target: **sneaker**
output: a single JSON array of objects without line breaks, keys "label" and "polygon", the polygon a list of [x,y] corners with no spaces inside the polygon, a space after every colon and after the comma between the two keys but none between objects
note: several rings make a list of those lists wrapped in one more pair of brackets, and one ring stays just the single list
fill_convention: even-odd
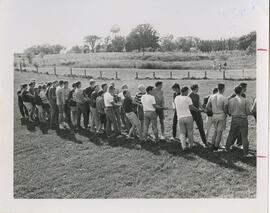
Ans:
[{"label": "sneaker", "polygon": [[63,124],[61,124],[63,123],[59,124],[59,128],[60,130],[64,130],[65,128]]},{"label": "sneaker", "polygon": [[253,155],[249,154],[245,155],[243,155],[244,158],[248,158],[255,157]]},{"label": "sneaker", "polygon": [[166,139],[162,134],[160,138],[161,140],[165,140]]}]

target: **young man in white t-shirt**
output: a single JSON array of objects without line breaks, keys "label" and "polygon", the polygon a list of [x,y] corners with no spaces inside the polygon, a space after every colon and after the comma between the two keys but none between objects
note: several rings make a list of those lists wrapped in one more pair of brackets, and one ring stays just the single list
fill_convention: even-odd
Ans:
[{"label": "young man in white t-shirt", "polygon": [[148,135],[148,131],[150,123],[152,124],[152,127],[156,142],[158,139],[157,118],[156,109],[156,102],[155,97],[151,94],[153,94],[153,88],[155,87],[149,86],[145,89],[147,93],[141,97],[141,102],[143,107],[144,115],[144,139],[146,140]]},{"label": "young man in white t-shirt", "polygon": [[116,115],[115,113],[114,106],[118,106],[117,105],[114,100],[114,97],[115,89],[113,85],[110,85],[107,92],[104,93],[104,101],[106,117],[106,131],[107,137],[111,137],[112,136],[111,131],[111,125],[113,125],[114,133],[116,134],[113,136],[117,136],[121,134],[121,131],[118,126],[117,121]]},{"label": "young man in white t-shirt", "polygon": [[188,87],[183,87],[181,90],[181,95],[177,96],[176,97],[174,101],[178,120],[180,129],[180,138],[182,146],[183,151],[187,150],[186,143],[186,134],[190,142],[189,143],[191,149],[193,146],[193,119],[190,110],[198,111],[198,109],[194,106],[193,105],[191,98],[187,96],[188,94]]}]

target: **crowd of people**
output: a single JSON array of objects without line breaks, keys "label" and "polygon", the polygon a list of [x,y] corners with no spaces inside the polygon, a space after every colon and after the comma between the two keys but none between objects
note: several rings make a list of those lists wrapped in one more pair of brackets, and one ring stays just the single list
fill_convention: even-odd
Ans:
[{"label": "crowd of people", "polygon": [[[36,83],[34,79],[27,84],[22,84],[19,90],[17,91],[19,107],[22,118],[29,124],[37,121],[42,124],[49,124],[49,128],[53,130],[60,129],[71,129],[75,132],[83,130],[104,134],[108,137],[119,137],[136,138],[143,141],[151,139],[155,142],[159,140],[165,140],[164,110],[173,110],[172,140],[180,141],[183,151],[191,150],[195,146],[193,138],[194,121],[198,129],[203,145],[213,151],[217,151],[222,148],[228,151],[234,146],[243,147],[243,152],[245,157],[249,157],[248,126],[248,116],[252,115],[256,118],[256,97],[252,104],[246,97],[247,83],[242,83],[234,88],[234,94],[229,97],[224,97],[225,85],[221,83],[213,89],[213,93],[203,99],[202,104],[198,95],[199,87],[196,83],[189,88],[185,86],[181,87],[177,82],[172,87],[173,93],[171,109],[165,106],[162,81],[157,81],[154,86],[149,86],[145,87],[142,83],[138,87],[138,91],[135,96],[132,96],[127,84],[122,84],[120,92],[115,86],[114,82],[97,85],[94,79],[90,79],[88,87],[83,89],[80,81],[74,82],[71,89],[68,81],[63,80],[43,83]],[[223,139],[222,134],[226,127],[226,118],[231,115],[231,124],[225,147],[221,147]],[[204,124],[201,112],[206,113],[207,117],[206,128],[204,128]],[[211,142],[208,142],[209,134],[213,125],[214,131]],[[148,131],[151,124],[154,138],[150,138]],[[158,124],[160,124],[160,137],[159,135]]]}]

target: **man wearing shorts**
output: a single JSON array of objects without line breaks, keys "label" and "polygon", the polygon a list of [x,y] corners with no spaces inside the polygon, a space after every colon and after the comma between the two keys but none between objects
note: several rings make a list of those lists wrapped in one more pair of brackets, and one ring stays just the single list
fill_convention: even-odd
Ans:
[{"label": "man wearing shorts", "polygon": [[190,111],[193,110],[193,111],[197,111],[199,110],[195,107],[194,107],[191,99],[188,95],[188,87],[183,87],[181,90],[181,95],[177,96],[174,101],[178,120],[180,129],[180,138],[182,146],[182,148],[185,152],[188,149],[186,141],[186,136],[188,137],[189,141],[189,148],[193,148],[193,120],[192,115]]},{"label": "man wearing shorts", "polygon": [[155,88],[153,90],[153,96],[155,97],[156,103],[156,111],[157,115],[159,118],[161,130],[161,137],[160,139],[164,140],[165,138],[164,134],[165,130],[164,121],[165,117],[164,116],[164,98],[162,88],[162,83],[161,81],[157,81],[155,84]]},{"label": "man wearing shorts", "polygon": [[226,115],[228,112],[228,98],[226,98],[223,94],[225,90],[225,85],[221,83],[222,84],[218,84],[218,93],[217,93],[211,97],[211,98],[208,102],[206,107],[207,109],[212,111],[213,113],[213,121],[215,130],[212,139],[211,151],[218,151],[221,140],[222,134],[226,127]]},{"label": "man wearing shorts", "polygon": [[153,89],[155,89],[151,86],[148,86],[146,89],[146,94],[142,96],[141,100],[143,108],[144,114],[144,139],[146,140],[148,135],[148,131],[150,123],[151,123],[156,143],[158,140],[158,135],[157,122],[156,103],[155,97],[153,95]]},{"label": "man wearing shorts", "polygon": [[124,90],[123,93],[124,97],[123,104],[123,108],[125,112],[126,116],[129,120],[132,126],[131,127],[129,130],[128,137],[127,137],[128,139],[131,138],[131,137],[135,130],[136,132],[137,130],[137,134],[139,134],[139,138],[142,139],[141,126],[140,122],[137,116],[134,111],[135,106],[132,99],[129,91],[128,90]]}]

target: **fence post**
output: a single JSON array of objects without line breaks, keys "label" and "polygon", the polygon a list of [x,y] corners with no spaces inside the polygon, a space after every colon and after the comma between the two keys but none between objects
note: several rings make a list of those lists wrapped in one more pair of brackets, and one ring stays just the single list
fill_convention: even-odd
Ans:
[{"label": "fence post", "polygon": [[72,68],[70,68],[70,75],[73,76],[72,72]]},{"label": "fence post", "polygon": [[203,78],[207,79],[207,71],[205,69],[205,77]]},{"label": "fence post", "polygon": [[190,72],[189,71],[187,72],[188,78],[189,80],[190,77]]},{"label": "fence post", "polygon": [[226,79],[225,70],[223,70],[223,80],[225,80]]},{"label": "fence post", "polygon": [[100,79],[103,79],[102,72],[101,70],[100,73]]},{"label": "fence post", "polygon": [[86,77],[86,70],[85,68],[84,73],[85,79]]},{"label": "fence post", "polygon": [[153,74],[153,78],[156,79],[156,76],[154,71]]},{"label": "fence post", "polygon": [[244,72],[244,68],[242,71],[242,78],[244,78],[245,77]]},{"label": "fence post", "polygon": [[118,79],[118,74],[119,73],[115,72],[115,78]]},{"label": "fence post", "polygon": [[54,75],[56,75],[56,65],[54,63],[53,67],[54,65]]},{"label": "fence post", "polygon": [[170,76],[171,80],[172,78],[173,74],[172,76],[172,71],[170,71]]},{"label": "fence post", "polygon": [[138,79],[138,72],[136,72],[136,76],[135,79]]},{"label": "fence post", "polygon": [[38,69],[38,65],[36,65],[36,72],[38,73],[39,72]]},{"label": "fence post", "polygon": [[20,72],[22,72],[22,63],[20,61]]}]

